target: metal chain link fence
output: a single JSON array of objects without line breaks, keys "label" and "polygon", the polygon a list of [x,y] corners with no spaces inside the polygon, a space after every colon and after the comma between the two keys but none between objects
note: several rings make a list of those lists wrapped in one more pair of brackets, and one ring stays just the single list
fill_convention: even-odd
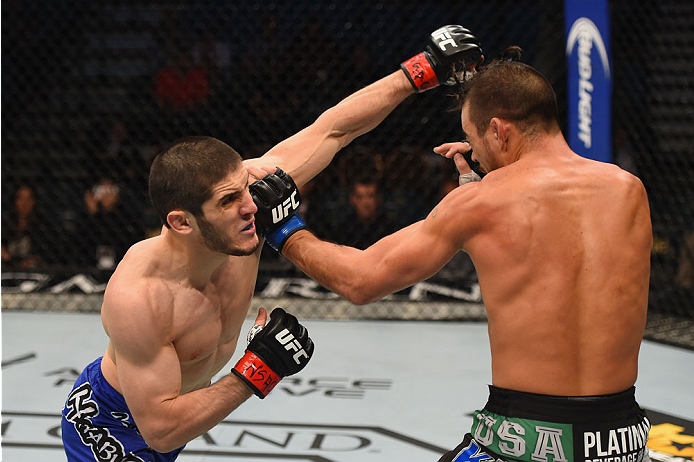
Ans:
[{"label": "metal chain link fence", "polygon": [[[497,57],[508,44],[523,47],[523,60],[546,74],[558,93],[562,123],[566,123],[566,72],[562,2],[516,0],[411,2],[394,0],[298,1],[280,3],[208,1],[2,1],[2,178],[3,308],[98,310],[100,294],[116,262],[133,242],[158,233],[160,225],[147,196],[147,165],[162,146],[183,135],[210,135],[225,141],[246,157],[255,157],[312,122],[323,111],[365,85],[397,69],[400,62],[421,51],[428,34],[443,24],[462,23],[481,38],[487,59]],[[631,2],[612,2],[615,161],[642,178],[651,197],[654,227],[651,314],[694,319],[692,268],[694,220],[693,91],[694,7],[685,1]],[[459,116],[445,88],[406,99],[378,128],[354,142],[304,190],[306,222],[320,237],[363,248],[381,236],[425,216],[455,179],[453,166],[430,151],[440,142],[461,139]],[[350,308],[353,316],[392,317],[397,305],[403,317],[484,319],[474,269],[463,252],[437,276],[372,307]],[[307,316],[331,318],[342,309],[334,296],[304,277],[285,260],[264,249],[257,291],[260,300],[278,300]],[[363,202],[378,203],[379,225],[357,225],[357,212],[345,212],[358,191]],[[17,231],[18,207],[32,207],[24,232]]]},{"label": "metal chain link fence", "polygon": [[654,242],[652,260],[648,334],[653,338],[667,341],[678,334],[685,337],[690,345],[694,345],[692,330],[694,314],[694,60],[694,6],[691,2],[667,0],[659,2],[616,2],[612,8],[614,76],[614,117],[613,128],[615,161],[642,179],[649,194],[653,224]]}]

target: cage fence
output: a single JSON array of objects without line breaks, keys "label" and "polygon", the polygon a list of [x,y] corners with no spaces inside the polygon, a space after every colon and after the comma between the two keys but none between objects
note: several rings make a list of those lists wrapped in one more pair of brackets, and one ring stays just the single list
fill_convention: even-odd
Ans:
[{"label": "cage fence", "polygon": [[[323,111],[365,85],[396,70],[401,61],[420,51],[429,33],[444,24],[461,23],[480,37],[488,60],[498,56],[510,44],[523,48],[523,61],[538,68],[551,81],[559,98],[561,122],[566,125],[566,71],[562,1],[497,0],[464,2],[348,1],[239,2],[213,1],[16,1],[2,1],[2,309],[98,311],[106,281],[127,248],[138,240],[158,234],[161,224],[147,197],[148,164],[161,147],[184,135],[210,135],[225,141],[245,157],[255,157],[312,122]],[[612,37],[614,162],[643,179],[651,201],[654,237],[647,337],[694,348],[694,71],[694,4],[686,1],[634,2],[614,0],[610,4]],[[304,219],[320,238],[360,247],[425,216],[456,179],[452,165],[431,152],[438,143],[462,138],[458,116],[448,91],[436,90],[407,99],[382,124],[347,147],[303,192],[307,206]],[[280,304],[309,318],[484,320],[484,310],[472,262],[463,252],[433,278],[376,304],[356,308],[302,276],[290,263],[264,248],[254,304]],[[376,225],[354,226],[356,217],[345,213],[358,184],[374,185],[366,190],[380,211]],[[24,233],[14,230],[20,207],[32,207]]]}]

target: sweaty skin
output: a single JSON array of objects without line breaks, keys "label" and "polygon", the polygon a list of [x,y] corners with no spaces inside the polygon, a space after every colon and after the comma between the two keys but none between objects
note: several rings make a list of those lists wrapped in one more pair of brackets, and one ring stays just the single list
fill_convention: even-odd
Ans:
[{"label": "sweaty skin", "polygon": [[[414,92],[403,72],[397,71],[348,97],[321,115],[312,125],[277,145],[260,158],[244,160],[244,167],[229,173],[227,178],[212,187],[212,197],[202,205],[204,216],[219,242],[247,252],[247,256],[230,256],[213,250],[203,244],[200,225],[190,213],[179,210],[168,213],[173,229],[164,228],[161,235],[138,243],[129,250],[113,274],[106,288],[102,310],[102,324],[109,337],[109,343],[101,365],[106,380],[123,395],[145,441],[156,451],[167,452],[178,448],[210,429],[252,395],[250,389],[234,375],[227,375],[210,386],[211,379],[224,368],[235,351],[242,325],[250,306],[257,275],[262,242],[256,234],[254,215],[257,210],[248,189],[249,184],[266,170],[274,170],[277,165],[292,175],[298,187],[303,185],[330,163],[336,153],[355,138],[378,125],[401,102]],[[265,325],[267,313],[261,308],[255,324]]]},{"label": "sweaty skin", "polygon": [[[461,249],[469,253],[475,265],[488,317],[494,386],[532,393],[568,396],[586,396],[621,392],[636,383],[637,359],[646,319],[652,238],[649,206],[643,185],[637,178],[613,165],[585,159],[571,151],[559,130],[529,139],[521,136],[513,123],[495,118],[485,134],[479,134],[468,120],[464,106],[461,120],[473,150],[473,156],[488,173],[481,182],[464,184],[447,195],[425,219],[380,240],[365,251],[321,242],[305,229],[294,234],[286,243],[282,253],[318,282],[355,303],[369,303],[432,276]],[[458,151],[445,144],[438,152],[455,159],[459,167],[466,161],[458,154],[470,149],[464,142]]]}]

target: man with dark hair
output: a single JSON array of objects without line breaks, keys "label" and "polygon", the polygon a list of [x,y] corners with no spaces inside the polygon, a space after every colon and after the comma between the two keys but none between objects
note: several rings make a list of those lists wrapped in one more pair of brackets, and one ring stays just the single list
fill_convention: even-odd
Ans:
[{"label": "man with dark hair", "polygon": [[[446,195],[425,219],[384,238],[363,251],[321,241],[305,230],[298,230],[279,245],[283,254],[318,282],[355,303],[369,303],[432,276],[461,249],[470,254],[476,269],[488,317],[492,362],[492,383],[486,407],[474,413],[472,429],[458,447],[443,456],[440,461],[494,460],[535,461],[622,460],[647,461],[648,420],[634,399],[638,355],[646,320],[652,234],[647,194],[639,179],[616,166],[582,158],[569,148],[558,125],[556,98],[549,82],[534,69],[519,62],[497,61],[466,82],[461,121],[469,142],[445,143],[434,150],[453,159],[461,174],[461,186]],[[485,177],[477,182],[462,154],[471,150]],[[268,212],[260,207],[258,220]]]},{"label": "man with dark hair", "polygon": [[23,184],[15,189],[12,202],[7,213],[3,213],[0,238],[1,246],[2,263],[5,269],[24,270],[35,268],[42,263],[42,250],[48,247],[47,236],[42,233],[41,226],[45,219],[37,206],[36,193],[34,187],[27,184]]},{"label": "man with dark hair", "polygon": [[[474,65],[482,58],[478,40],[461,26],[447,26],[431,34],[428,50],[407,61],[400,70],[351,95],[321,115],[313,124],[271,149],[260,158],[243,161],[233,149],[221,141],[207,137],[187,137],[166,148],[153,162],[150,175],[150,196],[164,224],[161,235],[133,245],[113,273],[105,292],[101,313],[103,325],[110,339],[105,354],[84,369],[64,405],[61,431],[68,461],[174,461],[186,443],[209,430],[255,393],[263,399],[283,377],[301,371],[312,355],[313,343],[297,319],[280,308],[273,310],[269,322],[264,307],[259,310],[245,354],[228,375],[211,385],[212,378],[223,369],[232,356],[253,296],[263,239],[256,232],[256,206],[250,194],[251,171],[264,175],[262,168],[282,167],[302,186],[324,168],[341,148],[379,124],[399,103],[414,92],[429,89],[449,80],[451,72],[465,71],[465,61]],[[298,190],[276,182],[270,187],[287,198],[272,208],[270,223],[276,223],[299,206]],[[272,245],[280,236],[266,233],[265,238]]]}]

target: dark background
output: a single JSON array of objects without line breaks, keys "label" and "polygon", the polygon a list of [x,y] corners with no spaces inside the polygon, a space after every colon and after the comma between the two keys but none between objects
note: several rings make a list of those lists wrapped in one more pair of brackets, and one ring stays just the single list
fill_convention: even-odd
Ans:
[{"label": "dark background", "polygon": [[[29,234],[32,258],[3,258],[3,272],[32,271],[61,274],[87,273],[104,282],[123,252],[134,242],[157,233],[160,225],[146,194],[147,170],[152,157],[165,144],[183,135],[211,135],[228,143],[246,157],[255,157],[312,122],[320,113],[357,89],[397,69],[400,62],[421,51],[429,33],[444,24],[464,24],[480,38],[488,61],[510,44],[523,47],[523,61],[545,73],[557,92],[563,126],[566,122],[566,72],[563,2],[506,0],[413,2],[399,1],[296,1],[279,3],[218,1],[7,1],[2,2],[2,186],[3,248],[16,238],[12,231],[15,190],[25,184],[33,189],[36,203]],[[690,248],[684,243],[694,230],[694,6],[688,1],[631,2],[619,0],[610,2],[613,70],[613,131],[615,162],[642,178],[650,196],[654,229],[650,313],[694,318]],[[383,124],[345,149],[306,193],[309,226],[322,237],[334,240],[358,238],[339,235],[353,180],[374,172],[382,194],[383,224],[374,233],[391,231],[425,216],[441,195],[441,184],[454,177],[451,165],[430,152],[437,143],[461,138],[459,115],[446,88],[409,98]],[[84,196],[98,183],[118,187],[118,205],[112,209],[90,213]],[[434,280],[457,287],[469,287],[476,279],[464,257]],[[167,84],[168,66],[187,61],[191,89],[184,101]],[[279,275],[299,276],[290,264],[264,249],[259,280]]]}]

